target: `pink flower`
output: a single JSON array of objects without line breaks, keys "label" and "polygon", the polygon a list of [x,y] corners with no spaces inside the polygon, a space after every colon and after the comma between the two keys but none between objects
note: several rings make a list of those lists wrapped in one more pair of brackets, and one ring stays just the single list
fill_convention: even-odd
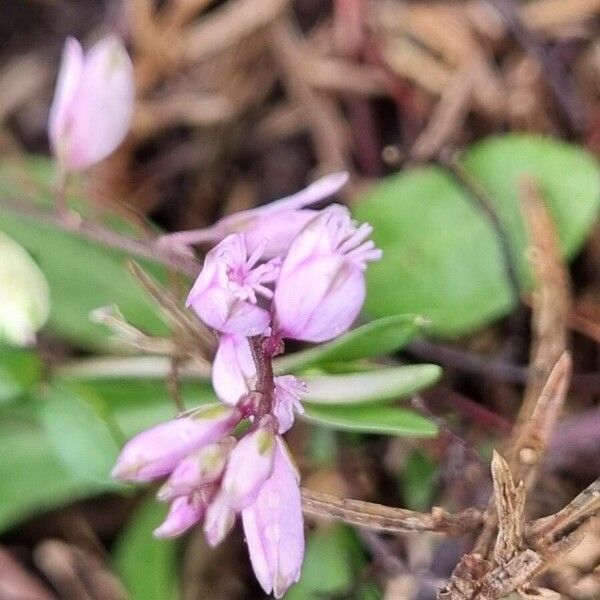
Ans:
[{"label": "pink flower", "polygon": [[179,497],[172,502],[169,512],[164,522],[157,528],[153,532],[155,537],[160,538],[169,538],[181,535],[201,520],[204,513],[205,507],[201,500],[191,497]]},{"label": "pink flower", "polygon": [[348,173],[340,172],[327,175],[319,179],[303,190],[293,195],[254,209],[243,211],[224,217],[210,228],[175,233],[161,237],[161,243],[173,246],[183,246],[205,242],[215,243],[232,233],[244,232],[249,253],[261,246],[264,239],[270,240],[265,249],[264,258],[270,258],[285,254],[295,237],[308,222],[316,215],[317,211],[305,208],[334,194],[348,181]]},{"label": "pink flower", "polygon": [[124,138],[129,128],[133,111],[135,92],[133,66],[121,41],[112,35],[101,40],[84,56],[81,46],[75,38],[68,38],[64,47],[60,69],[48,124],[49,136],[53,152],[65,170],[77,170],[84,169],[100,161],[113,152]]},{"label": "pink flower", "polygon": [[221,242],[207,254],[203,267],[188,297],[187,302],[207,325],[221,332],[249,336],[261,334],[269,327],[270,319],[268,311],[257,305],[259,295],[267,299],[272,299],[273,293],[266,285],[276,280],[279,268],[279,261],[273,260],[258,265],[266,244],[259,246],[249,257],[244,236],[240,234],[232,234]]},{"label": "pink flower", "polygon": [[275,288],[274,301],[277,326],[284,337],[313,342],[323,342],[338,336],[349,328],[358,315],[363,304],[365,295],[365,283],[364,272],[367,262],[377,260],[381,257],[381,251],[376,249],[372,241],[365,241],[373,229],[366,223],[357,228],[346,209],[340,206],[333,206],[324,210],[303,229],[293,242],[283,263]]},{"label": "pink flower", "polygon": [[123,447],[111,474],[114,479],[133,482],[144,482],[160,478],[170,473],[180,461],[192,452],[217,441],[230,433],[240,421],[242,416],[239,409],[219,406],[198,410],[186,416],[157,425],[135,436]]},{"label": "pink flower", "polygon": [[299,476],[282,439],[277,437],[273,471],[270,477],[261,488],[254,503],[242,511],[242,518],[245,535],[254,572],[264,591],[268,594],[273,593],[276,598],[281,598],[289,587],[299,579],[304,555],[304,540],[303,521],[299,483]]},{"label": "pink flower", "polygon": [[274,433],[268,424],[244,436],[238,443],[231,453],[222,482],[222,490],[228,504],[232,509],[239,510],[251,504],[255,499],[261,487],[270,476],[273,468],[276,445]]},{"label": "pink flower", "polygon": [[214,390],[218,397],[224,402],[231,405],[236,405],[241,396],[248,393],[254,387],[256,380],[256,370],[247,337],[223,334],[219,338],[219,346],[213,362],[211,377]]},{"label": "pink flower", "polygon": [[273,410],[273,414],[276,418],[278,422],[278,433],[282,434],[289,430],[293,424],[294,420],[294,412],[301,414],[305,411],[300,400],[302,395],[306,393],[306,384],[292,375],[286,375],[275,377],[275,399]]},{"label": "pink flower", "polygon": [[207,508],[204,526],[204,530],[207,542],[211,547],[215,547],[225,538],[235,523],[235,512],[229,505],[224,494],[218,494]]},{"label": "pink flower", "polygon": [[215,482],[220,478],[225,468],[228,456],[235,444],[235,438],[230,437],[220,442],[208,445],[188,455],[179,462],[171,474],[166,484],[162,486],[157,496],[160,501],[170,501],[177,497],[189,495],[206,484]]}]

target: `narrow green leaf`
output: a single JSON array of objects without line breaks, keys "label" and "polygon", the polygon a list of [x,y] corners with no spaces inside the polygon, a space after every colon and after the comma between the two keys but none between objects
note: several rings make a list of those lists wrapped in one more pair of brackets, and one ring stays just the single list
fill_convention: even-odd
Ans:
[{"label": "narrow green leaf", "polygon": [[336,429],[366,433],[383,434],[414,437],[432,437],[436,435],[438,430],[436,424],[412,410],[386,405],[325,406],[327,405],[305,405],[305,411],[303,418],[311,422]]},{"label": "narrow green leaf", "polygon": [[0,346],[0,404],[13,400],[21,396],[31,389],[40,380],[42,373],[42,365],[40,360],[36,353],[28,350],[21,350]]},{"label": "narrow green leaf", "polygon": [[437,470],[437,464],[420,450],[414,450],[409,456],[399,478],[405,506],[410,509],[420,511],[428,509],[431,505],[435,491],[435,486]]},{"label": "narrow green leaf", "polygon": [[275,367],[278,372],[292,372],[316,365],[320,365],[331,362],[343,362],[382,356],[398,350],[407,344],[422,328],[425,323],[424,318],[414,315],[394,315],[375,320],[363,325],[328,343],[297,352],[276,360]]},{"label": "narrow green leaf", "polygon": [[303,380],[307,383],[308,392],[303,398],[303,402],[310,403],[345,405],[361,403],[372,403],[395,399],[408,396],[436,382],[441,375],[442,370],[439,366],[430,364],[420,364],[385,368],[358,373],[346,374],[303,376]]},{"label": "narrow green leaf", "polygon": [[149,497],[147,501],[138,509],[127,529],[118,540],[114,556],[115,567],[130,594],[130,600],[177,600],[180,596],[178,591],[177,542],[172,540],[157,540],[152,537],[152,531],[159,525],[166,515],[166,507],[156,502],[155,497]]},{"label": "narrow green leaf", "polygon": [[41,395],[40,420],[60,460],[67,470],[80,480],[103,484],[109,487],[118,487],[110,480],[110,472],[119,451],[119,445],[115,438],[115,432],[106,420],[106,412],[99,397],[95,397],[83,386],[69,386],[56,384]]}]

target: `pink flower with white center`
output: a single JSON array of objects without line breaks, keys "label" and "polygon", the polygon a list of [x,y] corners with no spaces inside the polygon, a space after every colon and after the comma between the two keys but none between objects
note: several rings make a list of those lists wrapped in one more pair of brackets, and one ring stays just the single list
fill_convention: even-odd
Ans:
[{"label": "pink flower with white center", "polygon": [[304,525],[299,484],[299,475],[282,438],[278,436],[272,473],[270,477],[263,485],[254,503],[242,511],[242,520],[250,557],[254,572],[264,591],[268,594],[272,593],[277,598],[281,598],[290,586],[299,580],[304,553]]},{"label": "pink flower with white center", "polygon": [[179,232],[161,237],[160,242],[171,247],[181,247],[204,242],[215,243],[233,233],[244,232],[248,251],[251,253],[262,244],[264,239],[268,239],[269,243],[263,256],[267,258],[284,255],[297,235],[310,220],[315,217],[318,211],[306,207],[319,202],[339,191],[348,180],[348,173],[340,172],[327,175],[319,179],[303,190],[293,195],[253,209],[243,211],[224,217],[211,227],[198,230]]},{"label": "pink flower with white center", "polygon": [[282,434],[289,430],[292,426],[294,421],[294,413],[303,414],[304,409],[301,403],[301,398],[307,391],[306,384],[292,375],[286,375],[275,377],[275,393],[273,410],[273,414],[276,418],[278,423],[278,433]]},{"label": "pink flower with white center", "polygon": [[165,520],[160,526],[155,529],[153,533],[156,538],[167,538],[176,537],[184,533],[199,522],[202,518],[206,508],[203,502],[198,498],[192,496],[176,498],[172,503],[168,514]]},{"label": "pink flower with white center", "polygon": [[382,253],[368,238],[373,228],[365,223],[357,228],[347,209],[340,206],[333,206],[324,210],[307,225],[294,240],[282,265],[275,289],[274,300],[276,326],[283,337],[312,342],[323,342],[339,336],[349,328],[358,315],[363,304],[365,295],[365,281],[364,272],[368,262],[380,259]]},{"label": "pink flower with white center", "polygon": [[114,35],[100,40],[85,56],[78,41],[72,37],[66,40],[54,97],[49,117],[48,128],[52,149],[63,170],[75,171],[86,168],[100,161],[113,152],[126,136],[132,118],[135,93],[133,65],[121,41]]},{"label": "pink flower with white center", "polygon": [[245,336],[253,336],[261,334],[269,327],[270,321],[269,311],[257,305],[259,295],[268,300],[272,298],[274,292],[267,286],[276,280],[279,270],[279,261],[275,259],[259,264],[268,241],[266,240],[249,255],[244,234],[232,234],[221,242],[207,254],[203,267],[187,299],[187,305],[192,307],[203,322],[220,332]]},{"label": "pink flower with white center", "polygon": [[152,481],[171,473],[178,463],[192,452],[217,441],[228,435],[237,425],[243,417],[238,409],[224,406],[196,410],[189,415],[156,425],[132,438],[123,448],[111,473],[112,477],[121,481],[138,482]]}]

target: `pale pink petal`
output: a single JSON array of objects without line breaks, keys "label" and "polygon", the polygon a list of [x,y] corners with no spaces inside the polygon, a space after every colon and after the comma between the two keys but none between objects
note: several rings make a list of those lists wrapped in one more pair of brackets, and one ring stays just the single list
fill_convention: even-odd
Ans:
[{"label": "pale pink petal", "polygon": [[260,428],[243,437],[231,453],[229,459],[222,482],[222,491],[230,507],[236,510],[240,510],[253,502],[260,488],[272,473],[276,444],[273,432]]},{"label": "pale pink petal", "polygon": [[169,512],[165,520],[159,527],[154,530],[153,535],[157,538],[170,538],[180,536],[201,520],[204,513],[204,506],[190,498],[185,497],[181,497],[174,500],[171,505]]},{"label": "pale pink petal", "polygon": [[228,334],[221,334],[219,344],[212,367],[212,382],[215,392],[220,399],[228,404],[235,405],[243,394],[248,393],[254,386],[256,379],[256,372],[247,338]]},{"label": "pale pink petal", "polygon": [[235,512],[229,505],[222,494],[218,494],[207,508],[204,524],[204,531],[208,544],[212,547],[217,546],[226,536],[232,528],[235,522]]},{"label": "pale pink petal", "polygon": [[194,412],[189,416],[178,418],[155,426],[139,434],[127,442],[123,448],[111,473],[112,477],[123,481],[140,482],[149,481],[160,478],[170,473],[181,460],[190,453],[204,446],[215,442],[229,434],[241,419],[241,413],[235,408],[220,406]]},{"label": "pale pink petal", "polygon": [[89,50],[85,58],[80,80],[72,101],[69,129],[69,145],[67,167],[74,170],[83,169],[103,159],[114,151],[126,136],[132,118],[135,94],[133,65],[122,43],[117,37],[110,36],[101,40]]},{"label": "pale pink petal", "polygon": [[276,418],[279,426],[278,433],[280,434],[284,433],[292,427],[294,420],[294,412],[301,414],[304,412],[300,399],[306,392],[306,384],[292,375],[285,375],[283,376],[275,377],[275,401],[273,409],[273,414]]},{"label": "pale pink petal", "polygon": [[48,122],[48,133],[53,152],[60,160],[64,160],[68,141],[66,137],[72,106],[72,101],[77,89],[82,74],[84,57],[81,45],[74,37],[68,37],[63,49],[60,67]]},{"label": "pale pink petal", "polygon": [[273,593],[276,598],[281,598],[290,586],[299,580],[304,553],[304,538],[302,508],[298,474],[283,441],[278,438],[272,475],[262,487],[254,503],[242,511],[242,519],[251,561],[256,577],[266,593]]}]

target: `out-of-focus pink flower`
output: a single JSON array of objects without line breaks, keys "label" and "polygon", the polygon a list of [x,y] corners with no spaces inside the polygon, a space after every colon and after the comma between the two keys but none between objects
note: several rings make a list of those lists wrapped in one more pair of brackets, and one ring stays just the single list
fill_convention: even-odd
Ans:
[{"label": "out-of-focus pink flower", "polygon": [[231,405],[236,405],[241,396],[253,389],[256,381],[256,370],[247,337],[228,334],[221,334],[219,341],[219,346],[212,365],[212,384],[216,394],[224,402]]},{"label": "out-of-focus pink flower", "polygon": [[258,580],[266,593],[273,593],[276,598],[281,598],[289,587],[299,579],[304,555],[304,540],[303,521],[299,483],[299,476],[282,439],[278,436],[272,476],[264,483],[254,503],[242,511],[243,526],[253,569]]},{"label": "out-of-focus pink flower", "polygon": [[220,478],[225,468],[228,456],[235,444],[235,438],[230,437],[220,442],[206,446],[188,455],[179,462],[171,474],[168,480],[160,489],[157,496],[160,501],[170,501],[177,497],[191,494],[205,484],[214,482]]},{"label": "out-of-focus pink flower", "polygon": [[274,378],[275,386],[275,393],[273,410],[273,414],[276,418],[278,423],[278,433],[282,434],[289,430],[293,424],[294,420],[294,413],[304,414],[304,409],[301,403],[301,398],[307,391],[305,383],[299,380],[293,375],[285,375]]},{"label": "out-of-focus pink flower", "polygon": [[258,265],[262,256],[265,244],[258,247],[249,255],[243,234],[232,234],[221,242],[207,254],[203,267],[187,299],[187,305],[192,307],[204,323],[220,332],[248,336],[262,334],[269,327],[270,319],[268,311],[257,305],[259,295],[270,300],[274,293],[266,286],[276,280],[279,269],[279,261],[275,259]]},{"label": "out-of-focus pink flower", "polygon": [[264,239],[269,239],[263,257],[268,258],[284,255],[298,233],[316,215],[317,211],[305,208],[336,193],[348,181],[348,173],[340,172],[327,175],[319,179],[303,190],[293,195],[254,209],[243,211],[224,217],[211,227],[204,229],[174,233],[161,238],[161,243],[176,247],[206,242],[215,243],[233,233],[244,232],[248,251],[251,253],[262,244]]},{"label": "out-of-focus pink flower", "polygon": [[367,262],[377,260],[381,257],[381,253],[368,238],[373,228],[366,223],[357,228],[353,222],[347,209],[340,206],[333,206],[324,210],[303,229],[293,242],[283,263],[275,288],[274,300],[277,326],[284,337],[313,342],[323,342],[338,336],[349,328],[358,315],[363,304],[365,295],[365,283],[364,272]]},{"label": "out-of-focus pink flower", "polygon": [[157,528],[153,532],[155,537],[160,538],[166,538],[175,537],[181,535],[201,520],[205,511],[205,507],[201,500],[190,496],[176,498],[172,503],[168,514],[164,522]]},{"label": "out-of-focus pink flower", "polygon": [[129,128],[133,111],[135,92],[133,65],[121,41],[116,36],[110,36],[98,41],[85,56],[78,41],[72,37],[66,40],[54,97],[49,117],[48,128],[52,149],[63,169],[73,171],[87,168],[112,153],[124,138]]},{"label": "out-of-focus pink flower", "polygon": [[219,493],[213,500],[207,509],[204,523],[204,530],[207,542],[212,547],[217,546],[225,537],[234,525],[236,512],[230,507],[223,493]]},{"label": "out-of-focus pink flower", "polygon": [[231,453],[229,459],[222,482],[222,491],[229,506],[237,511],[251,504],[255,499],[261,487],[270,476],[273,469],[273,464],[276,446],[275,436],[268,424],[244,436],[238,443]]},{"label": "out-of-focus pink flower", "polygon": [[137,482],[145,482],[160,478],[170,473],[180,461],[192,452],[217,441],[230,433],[243,417],[238,409],[225,406],[218,406],[198,410],[188,416],[178,418],[155,426],[135,436],[123,448],[111,474],[113,478],[124,481]]}]

